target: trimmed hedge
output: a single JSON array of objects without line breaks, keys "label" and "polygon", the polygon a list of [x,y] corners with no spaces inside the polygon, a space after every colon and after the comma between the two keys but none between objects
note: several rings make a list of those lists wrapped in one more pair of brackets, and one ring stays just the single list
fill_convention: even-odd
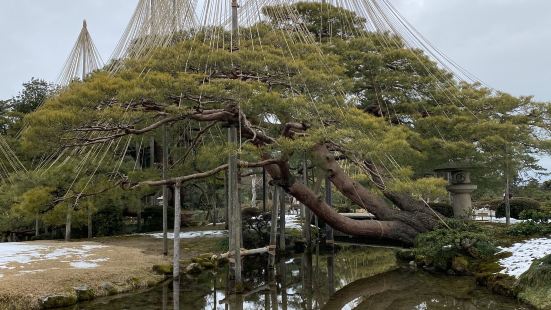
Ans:
[{"label": "trimmed hedge", "polygon": [[[533,210],[537,211],[541,210],[541,204],[537,201],[533,199],[524,197],[515,197],[510,199],[511,215],[512,219],[513,218],[519,219],[521,211],[529,210]],[[502,200],[494,200],[489,203],[491,209],[496,210],[496,217],[505,217],[505,202]]]}]

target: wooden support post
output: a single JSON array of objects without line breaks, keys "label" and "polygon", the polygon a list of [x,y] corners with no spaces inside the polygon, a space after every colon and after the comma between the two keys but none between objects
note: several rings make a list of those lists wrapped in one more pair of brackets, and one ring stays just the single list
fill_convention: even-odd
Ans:
[{"label": "wooden support post", "polygon": [[[236,288],[240,288],[242,283],[241,274],[242,271],[240,251],[241,247],[241,235],[242,231],[241,212],[239,197],[238,174],[239,174],[238,165],[238,156],[233,149],[228,160],[229,165],[228,170],[228,194],[231,217],[230,226],[230,233],[231,241],[230,246],[230,251],[234,251],[235,255],[234,260],[234,268]],[[231,146],[237,146],[238,139],[237,136],[237,129],[235,126],[231,126],[229,130],[229,138]]]},{"label": "wooden support post", "polygon": [[65,231],[65,241],[70,241],[71,237],[71,233],[72,215],[73,207],[72,205],[68,205],[67,210],[66,220]]},{"label": "wooden support post", "polygon": [[282,252],[286,251],[285,232],[285,218],[286,214],[285,203],[286,194],[284,190],[280,188],[279,193],[280,191],[279,204],[280,204],[279,209],[279,237],[278,250]]},{"label": "wooden support post", "polygon": [[179,279],[180,273],[180,236],[181,214],[181,184],[176,184],[174,187],[174,205],[175,209],[174,218],[174,244],[173,253],[174,251],[173,258],[173,275],[174,279]]},{"label": "wooden support post", "polygon": [[162,310],[167,310],[168,308],[168,284],[164,283],[166,284],[162,285]]},{"label": "wooden support post", "polygon": [[304,251],[302,258],[302,267],[303,267],[301,272],[303,277],[303,297],[306,303],[305,310],[312,310],[313,283],[313,277],[314,275],[312,261],[312,251]]},{"label": "wooden support post", "polygon": [[138,233],[141,232],[142,226],[141,228],[142,222],[142,208],[141,203],[139,206],[138,204],[137,215],[137,231]]},{"label": "wooden support post", "polygon": [[90,205],[88,205],[87,208],[87,221],[88,239],[91,239],[93,236],[93,229],[92,224],[93,226],[92,219],[92,209]]},{"label": "wooden support post", "polygon": [[[303,226],[303,236],[306,248],[309,249],[311,246],[311,241],[312,243],[311,236],[311,210],[304,205],[303,206],[303,212],[304,216],[303,221],[304,219]],[[307,186],[308,184],[308,174],[307,172],[308,170],[306,157],[303,161],[302,169],[303,173],[303,184]]]},{"label": "wooden support post", "polygon": [[[225,211],[225,229],[227,230],[231,229],[229,228],[230,214],[229,195],[228,176],[229,175],[228,171],[224,171],[224,191]],[[230,231],[230,235],[231,237],[231,233]]]},{"label": "wooden support post", "polygon": [[[163,236],[163,255],[168,257],[168,203],[169,191],[167,185],[163,185],[162,190],[163,199],[162,202],[162,214]],[[168,163],[168,136],[166,125],[162,125],[162,141],[163,145],[162,168],[162,178],[166,179],[167,175]]]},{"label": "wooden support post", "polygon": [[287,310],[288,306],[287,284],[287,266],[285,262],[285,260],[280,260],[279,272],[281,284],[281,288],[282,302],[281,307],[282,305],[282,310]]},{"label": "wooden support post", "polygon": [[217,209],[218,201],[218,196],[216,192],[216,188],[217,187],[213,186],[213,208],[212,221],[213,227],[217,225],[218,221]]},{"label": "wooden support post", "polygon": [[151,168],[155,167],[155,139],[156,138],[152,137],[150,139],[150,144],[149,148],[150,152],[150,166]]},{"label": "wooden support post", "polygon": [[277,186],[274,186],[273,190],[271,214],[270,238],[269,253],[270,254],[269,261],[269,267],[273,269],[275,266],[276,244],[277,244],[277,229],[278,207],[278,202],[277,204],[278,196],[278,190]]},{"label": "wooden support post", "polygon": [[[325,182],[326,198],[326,202],[331,208],[332,206],[332,185],[331,181],[329,177],[326,177]],[[326,222],[325,226],[326,240],[327,245],[332,246],[334,245],[334,236],[332,227],[330,227]]]},{"label": "wooden support post", "polygon": [[180,304],[180,279],[178,278],[174,278],[173,283],[173,309],[181,309]]},{"label": "wooden support post", "polygon": [[504,199],[505,205],[506,225],[510,225],[511,223],[511,217],[510,198],[510,192],[509,175],[507,170],[506,175],[506,182],[505,195]]},{"label": "wooden support post", "polygon": [[327,264],[328,282],[329,296],[333,295],[335,292],[335,288],[334,269],[334,253],[330,254],[332,255],[327,256]]},{"label": "wooden support post", "polygon": [[253,170],[253,173],[251,177],[251,206],[252,208],[256,208],[257,194],[256,188],[257,180],[256,176]]},{"label": "wooden support post", "polygon": [[263,167],[262,182],[263,200],[263,213],[267,212],[266,211],[267,193],[266,186],[267,180],[266,171],[265,167]]},{"label": "wooden support post", "polygon": [[39,215],[37,212],[35,219],[35,237],[38,237],[40,233],[39,230]]}]

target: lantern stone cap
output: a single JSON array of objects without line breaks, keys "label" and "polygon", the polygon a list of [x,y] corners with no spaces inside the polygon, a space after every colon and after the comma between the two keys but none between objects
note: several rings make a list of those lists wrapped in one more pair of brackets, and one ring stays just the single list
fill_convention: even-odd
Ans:
[{"label": "lantern stone cap", "polygon": [[438,166],[433,170],[436,172],[451,172],[468,171],[476,169],[479,166],[474,163],[471,161],[465,160],[463,161],[452,161]]}]

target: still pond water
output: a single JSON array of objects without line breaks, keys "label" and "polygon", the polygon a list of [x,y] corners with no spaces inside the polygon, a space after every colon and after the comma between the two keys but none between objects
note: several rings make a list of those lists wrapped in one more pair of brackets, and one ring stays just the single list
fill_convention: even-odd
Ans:
[{"label": "still pond water", "polygon": [[460,277],[438,276],[422,272],[414,272],[405,268],[393,269],[394,254],[388,249],[363,247],[345,249],[333,254],[301,254],[283,259],[277,263],[275,272],[267,271],[267,261],[260,259],[247,259],[244,263],[245,268],[244,277],[247,282],[246,294],[237,296],[228,294],[228,268],[219,269],[215,272],[205,272],[196,278],[183,278],[179,283],[171,281],[149,290],[131,294],[106,298],[79,305],[72,309],[85,310],[109,310],[138,309],[142,310],[188,309],[192,310],[211,309],[290,309],[322,310],[345,309],[387,309],[391,310],[410,309],[414,310],[431,309],[497,309],[501,310],[518,309],[530,309],[514,300],[492,294],[485,289],[476,287],[474,279],[470,277]]}]

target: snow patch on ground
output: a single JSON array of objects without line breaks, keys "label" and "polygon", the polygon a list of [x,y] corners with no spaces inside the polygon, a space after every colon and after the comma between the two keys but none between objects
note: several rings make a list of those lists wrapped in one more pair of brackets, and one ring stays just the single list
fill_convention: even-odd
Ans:
[{"label": "snow patch on ground", "polygon": [[293,214],[286,214],[285,217],[285,226],[286,228],[295,229],[302,229],[302,222],[299,215]]},{"label": "snow patch on ground", "polygon": [[[18,242],[16,243],[0,243],[0,270],[9,270],[31,268],[33,263],[45,262],[48,261],[63,262],[67,263],[74,268],[82,268],[87,269],[97,267],[97,262],[108,260],[106,259],[92,260],[88,259],[92,254],[93,250],[107,247],[102,245],[87,245],[65,246],[59,245],[54,243],[50,244],[31,244]],[[41,272],[46,270],[40,269],[32,270],[19,270],[20,274]]]},{"label": "snow patch on ground", "polygon": [[[506,218],[504,217],[500,218],[496,218],[495,214],[496,212],[487,208],[480,208],[482,209],[478,209],[474,210],[474,214],[473,219],[477,221],[482,221],[496,223],[506,223]],[[524,222],[524,220],[520,220],[513,218],[511,218],[511,224],[515,224],[519,223]]]},{"label": "snow patch on ground", "polygon": [[84,261],[74,261],[70,263],[70,265],[71,267],[79,269],[93,269],[99,266],[97,263]]},{"label": "snow patch on ground", "polygon": [[502,252],[511,252],[513,256],[506,258],[499,260],[499,264],[506,269],[501,272],[518,278],[522,274],[528,270],[534,260],[542,258],[547,255],[551,254],[551,237],[546,238],[541,238],[528,240],[524,242],[514,244],[510,247],[506,248],[501,248]]},{"label": "snow patch on ground", "polygon": [[[204,231],[199,231],[183,232],[179,233],[180,239],[206,238],[219,237],[223,237],[228,235],[228,231],[222,230],[208,230]],[[153,233],[149,234],[145,234],[145,235],[150,236],[154,238],[161,239],[163,238],[163,233]],[[174,233],[168,233],[167,236],[168,239],[174,239]]]}]

